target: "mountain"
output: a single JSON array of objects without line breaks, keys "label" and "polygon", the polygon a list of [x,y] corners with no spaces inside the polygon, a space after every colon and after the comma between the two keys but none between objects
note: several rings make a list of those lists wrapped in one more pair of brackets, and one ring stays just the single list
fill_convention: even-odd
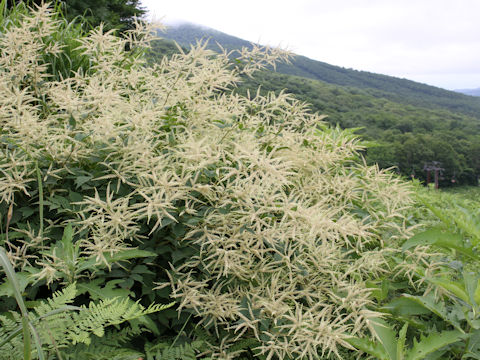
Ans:
[{"label": "mountain", "polygon": [[458,89],[454,91],[467,95],[474,96],[480,96],[480,88],[477,88],[473,89]]},{"label": "mountain", "polygon": [[[364,90],[376,97],[380,97],[404,104],[433,108],[440,107],[453,111],[480,118],[480,98],[474,98],[460,93],[439,88],[405,79],[363,71],[355,70],[332,65],[305,57],[297,54],[289,64],[277,64],[276,72],[298,76],[321,81],[335,85],[356,87]],[[169,27],[165,33],[158,33],[161,37],[175,41],[186,48],[200,39],[209,39],[208,47],[213,50],[219,51],[217,43],[227,50],[233,50],[252,46],[251,42],[235,37],[207,27],[189,23],[184,23]]]},{"label": "mountain", "polygon": [[[326,121],[332,125],[344,128],[357,128],[356,133],[371,144],[363,154],[370,165],[376,163],[383,168],[393,167],[402,175],[426,181],[424,165],[432,161],[440,161],[444,169],[440,178],[441,186],[460,184],[477,184],[480,176],[480,98],[465,95],[399,78],[339,67],[297,55],[290,65],[280,64],[275,71],[260,71],[252,78],[243,78],[234,91],[244,94],[253,93],[260,87],[261,93],[285,91],[310,105],[311,110],[327,115]],[[160,40],[153,43],[152,62],[178,51],[173,40],[186,49],[200,39],[209,39],[208,47],[213,50],[219,50],[217,43],[229,50],[253,46],[249,42],[206,27],[189,24],[184,24],[170,28],[159,35],[168,40]]]}]

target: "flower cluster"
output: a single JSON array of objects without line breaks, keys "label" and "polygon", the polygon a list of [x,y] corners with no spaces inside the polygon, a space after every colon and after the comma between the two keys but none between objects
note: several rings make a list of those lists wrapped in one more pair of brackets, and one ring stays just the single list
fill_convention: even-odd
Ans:
[{"label": "flower cluster", "polygon": [[[350,133],[326,126],[321,115],[311,113],[307,106],[285,93],[242,97],[229,90],[245,75],[271,65],[274,59],[289,56],[277,50],[256,48],[242,51],[234,63],[231,53],[216,54],[206,49],[205,42],[149,67],[141,56],[132,56],[124,49],[147,44],[148,28],[121,38],[97,29],[78,41],[78,49],[90,60],[88,71],[78,71],[70,77],[58,80],[52,79],[44,55],[57,56],[62,49],[48,44],[48,39],[57,24],[44,5],[18,23],[6,28],[0,39],[0,202],[11,205],[17,196],[30,196],[29,185],[37,181],[35,168],[40,166],[44,183],[53,184],[82,169],[95,169],[82,180],[76,179],[79,189],[86,181],[90,186],[64,221],[74,223],[82,239],[77,243],[84,254],[105,262],[105,256],[135,244],[164,226],[166,221],[182,224],[183,214],[198,220],[183,224],[188,230],[177,240],[197,250],[195,256],[170,270],[172,295],[179,303],[179,310],[189,309],[202,319],[201,324],[228,332],[229,336],[221,340],[222,352],[242,337],[258,339],[260,345],[256,350],[270,358],[315,358],[319,352],[337,353],[337,346],[349,346],[345,339],[366,330],[370,317],[378,315],[369,310],[371,295],[365,284],[372,276],[389,272],[390,239],[408,234],[403,222],[404,209],[409,205],[407,186],[389,173],[364,165],[358,153],[363,148]],[[52,278],[62,259],[45,256],[38,261]],[[45,189],[47,195],[59,190],[52,186]],[[56,226],[55,221],[51,221],[45,231]]]}]

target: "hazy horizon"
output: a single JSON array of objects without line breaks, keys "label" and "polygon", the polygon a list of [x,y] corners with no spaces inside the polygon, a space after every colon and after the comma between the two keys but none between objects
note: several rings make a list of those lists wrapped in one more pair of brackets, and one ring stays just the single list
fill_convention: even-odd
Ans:
[{"label": "hazy horizon", "polygon": [[286,47],[297,54],[338,66],[399,77],[451,90],[458,89],[472,89],[480,87],[480,39],[476,36],[480,31],[480,23],[476,16],[480,11],[480,2],[473,0],[458,0],[454,3],[444,0],[405,0],[401,2],[390,0],[340,0],[334,3],[327,3],[311,0],[298,0],[293,4],[284,0],[262,1],[244,0],[240,5],[216,0],[207,0],[200,2],[189,0],[179,0],[175,2],[159,3],[153,0],[142,0],[143,4],[149,12],[149,18],[162,18],[166,21],[184,21],[202,25],[250,41],[266,45]]}]

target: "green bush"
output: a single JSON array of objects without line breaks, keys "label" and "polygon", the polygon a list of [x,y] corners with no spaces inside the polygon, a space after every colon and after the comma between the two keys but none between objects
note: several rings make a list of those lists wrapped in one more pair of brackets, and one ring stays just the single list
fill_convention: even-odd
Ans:
[{"label": "green bush", "polygon": [[[17,273],[29,302],[47,298],[60,285],[76,285],[79,303],[127,296],[144,304],[178,301],[177,312],[167,310],[128,326],[150,331],[148,336],[133,335],[121,350],[115,341],[91,341],[104,351],[110,346],[114,351],[137,350],[160,354],[174,348],[216,358],[252,357],[285,359],[308,358],[339,353],[341,347],[353,348],[347,341],[352,335],[365,335],[372,319],[378,317],[372,292],[377,278],[391,276],[397,240],[409,235],[404,216],[409,206],[409,187],[391,174],[364,164],[358,154],[362,148],[351,132],[325,126],[320,115],[312,114],[305,105],[285,94],[241,97],[229,91],[243,74],[251,75],[284,55],[279,50],[244,49],[233,62],[229,54],[215,54],[205,49],[205,43],[148,67],[139,52],[126,52],[124,48],[137,49],[148,45],[149,29],[139,28],[120,38],[97,28],[75,40],[80,45],[68,56],[88,58],[88,67],[63,77],[45,59],[61,58],[65,49],[52,42],[61,26],[45,5],[3,28],[0,40],[0,182],[1,240]],[[0,311],[15,310],[15,304],[6,300]],[[72,359],[78,347],[68,347],[63,350]]]},{"label": "green bush", "polygon": [[402,247],[403,256],[408,257],[414,255],[410,260],[404,261],[399,266],[409,268],[404,274],[409,273],[410,284],[388,280],[385,287],[390,288],[390,296],[385,296],[385,304],[377,309],[389,315],[389,322],[378,320],[378,325],[373,327],[372,332],[379,341],[374,342],[366,339],[352,338],[348,341],[358,348],[379,359],[391,360],[406,359],[478,359],[480,352],[480,277],[478,270],[480,263],[480,218],[478,210],[479,200],[470,196],[478,191],[473,188],[466,188],[470,195],[467,199],[462,192],[455,194],[428,189],[417,189],[417,195],[423,211],[416,214],[424,229],[405,242]]}]

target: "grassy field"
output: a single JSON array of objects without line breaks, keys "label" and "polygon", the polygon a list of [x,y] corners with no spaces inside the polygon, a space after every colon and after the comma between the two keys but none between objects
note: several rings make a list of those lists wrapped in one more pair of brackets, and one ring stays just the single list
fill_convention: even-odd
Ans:
[{"label": "grassy field", "polygon": [[440,191],[447,194],[448,194],[457,196],[459,200],[463,200],[468,201],[475,203],[480,204],[480,187],[478,186],[461,186],[463,187],[459,187],[447,188]]}]

